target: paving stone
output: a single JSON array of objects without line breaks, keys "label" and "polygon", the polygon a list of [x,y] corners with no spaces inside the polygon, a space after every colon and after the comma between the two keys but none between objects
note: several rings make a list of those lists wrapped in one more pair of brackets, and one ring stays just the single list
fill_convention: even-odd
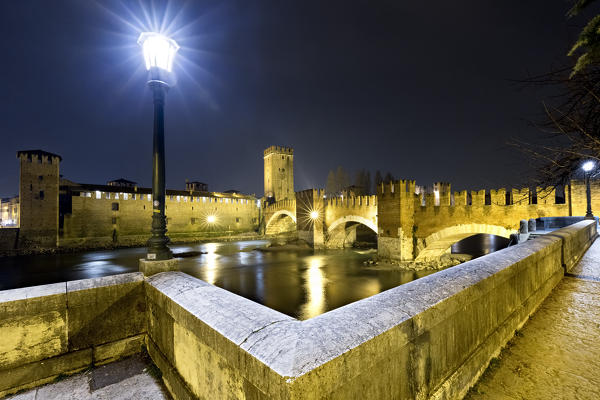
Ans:
[{"label": "paving stone", "polygon": [[477,384],[465,398],[474,399],[600,399],[600,283],[587,277],[600,278],[600,240],[596,240],[572,271],[572,275],[564,278],[544,302],[530,320],[501,353],[498,360],[493,362]]}]

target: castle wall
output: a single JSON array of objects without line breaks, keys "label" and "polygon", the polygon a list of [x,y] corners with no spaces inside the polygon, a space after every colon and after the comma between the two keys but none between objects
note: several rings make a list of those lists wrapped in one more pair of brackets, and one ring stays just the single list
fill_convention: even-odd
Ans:
[{"label": "castle wall", "polygon": [[[152,208],[149,194],[118,193],[98,192],[82,192],[82,196],[71,196],[72,206],[71,213],[65,215],[64,223],[59,242],[61,247],[100,246],[109,244],[126,245],[144,244],[150,236]],[[184,241],[221,235],[255,231],[258,226],[259,209],[254,198],[245,198],[167,195],[166,200],[167,234],[173,241]],[[209,222],[209,216],[214,218],[214,222]]]},{"label": "castle wall", "polygon": [[[571,188],[572,216],[585,216],[587,208],[586,191],[585,180],[573,180],[571,183]],[[596,215],[600,215],[600,180],[590,180],[591,196],[591,202],[592,212]]]}]

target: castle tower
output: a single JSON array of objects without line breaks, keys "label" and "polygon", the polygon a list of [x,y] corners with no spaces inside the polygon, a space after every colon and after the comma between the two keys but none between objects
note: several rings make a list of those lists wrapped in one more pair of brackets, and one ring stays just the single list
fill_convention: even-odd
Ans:
[{"label": "castle tower", "polygon": [[271,201],[277,201],[285,199],[295,199],[293,171],[293,149],[287,147],[271,146],[264,150],[264,196]]},{"label": "castle tower", "polygon": [[62,158],[58,155],[40,150],[17,151],[17,157],[20,161],[19,212],[20,218],[19,247],[53,247],[57,246],[58,230],[59,202],[59,165]]},{"label": "castle tower", "polygon": [[400,180],[391,182],[377,184],[378,225],[378,254],[383,257],[399,260],[413,260],[415,255],[414,240],[414,222],[415,204],[420,205],[421,201],[419,197],[415,195],[415,180]]}]

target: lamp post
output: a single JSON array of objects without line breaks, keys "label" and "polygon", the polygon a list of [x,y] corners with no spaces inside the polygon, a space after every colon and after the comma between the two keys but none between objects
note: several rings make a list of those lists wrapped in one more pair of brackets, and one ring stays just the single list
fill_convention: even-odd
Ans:
[{"label": "lamp post", "polygon": [[142,48],[149,79],[148,84],[153,93],[154,113],[153,144],[152,213],[152,235],[147,244],[148,250],[146,260],[167,260],[172,258],[172,253],[167,245],[170,239],[166,236],[165,197],[165,161],[164,138],[164,103],[166,94],[168,90],[174,57],[179,47],[175,41],[157,33],[151,32],[144,32],[139,36],[138,43]]},{"label": "lamp post", "polygon": [[586,212],[585,219],[595,219],[591,207],[591,200],[590,177],[590,172],[595,166],[595,162],[590,160],[585,162],[582,166],[583,171],[584,170],[585,174],[586,192],[587,208]]}]

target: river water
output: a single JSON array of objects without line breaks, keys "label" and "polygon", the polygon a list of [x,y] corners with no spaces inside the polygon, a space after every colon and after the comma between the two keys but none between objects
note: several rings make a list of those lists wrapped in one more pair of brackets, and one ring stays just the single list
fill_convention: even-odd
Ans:
[{"label": "river water", "polygon": [[[268,246],[269,241],[239,241],[220,243],[207,243],[171,246],[175,253],[198,251],[207,253],[181,259],[181,270],[200,279],[299,319],[307,319],[344,305],[373,295],[388,289],[432,273],[428,271],[414,272],[365,266],[363,262],[373,258],[375,250],[330,250],[324,251],[302,250],[292,250],[260,251]],[[0,290],[138,271],[138,260],[145,255],[145,248],[130,248],[105,251],[93,251],[81,253],[0,258]]]},{"label": "river water", "polygon": [[[363,264],[376,254],[375,250],[357,250],[353,249],[317,251],[306,249],[267,248],[269,242],[257,240],[170,246],[175,253],[198,252],[206,253],[180,259],[181,270],[195,277],[296,318],[306,319],[433,273],[433,271],[409,271]],[[138,271],[138,259],[145,256],[146,248],[123,249],[64,254],[27,256],[0,258],[0,290],[118,274]],[[482,244],[490,247],[490,241],[480,241],[473,247],[456,245],[452,248],[454,253],[472,253],[476,256],[489,252],[489,248],[482,252],[480,248]]]}]

